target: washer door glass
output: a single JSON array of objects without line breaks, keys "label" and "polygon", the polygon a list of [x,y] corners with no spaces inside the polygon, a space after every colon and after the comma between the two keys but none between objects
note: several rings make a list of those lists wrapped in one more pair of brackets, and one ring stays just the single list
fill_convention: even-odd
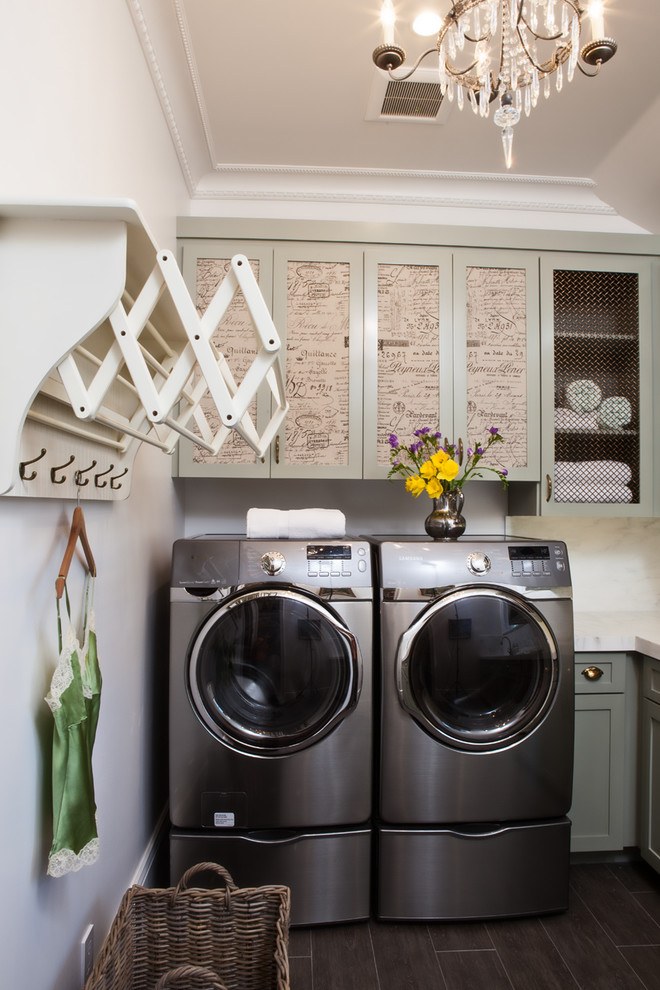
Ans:
[{"label": "washer door glass", "polygon": [[431,604],[401,638],[396,666],[398,691],[402,705],[427,732],[457,748],[475,750],[496,749],[513,743],[527,735],[541,722],[552,703],[558,683],[557,650],[553,635],[542,616],[527,600],[499,588],[467,586],[448,593]]},{"label": "washer door glass", "polygon": [[225,602],[206,619],[193,641],[189,661],[189,688],[192,704],[209,731],[243,752],[275,755],[303,748],[329,732],[358,703],[361,670],[356,639],[329,607],[306,593],[270,587],[237,594]]}]

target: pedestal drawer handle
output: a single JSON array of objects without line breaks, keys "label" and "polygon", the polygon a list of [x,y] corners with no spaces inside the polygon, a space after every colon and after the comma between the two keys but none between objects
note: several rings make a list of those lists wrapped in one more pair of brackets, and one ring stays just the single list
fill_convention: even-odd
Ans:
[{"label": "pedestal drawer handle", "polygon": [[603,676],[603,670],[596,666],[590,666],[582,670],[582,674],[586,679],[591,681],[595,681],[599,679]]}]

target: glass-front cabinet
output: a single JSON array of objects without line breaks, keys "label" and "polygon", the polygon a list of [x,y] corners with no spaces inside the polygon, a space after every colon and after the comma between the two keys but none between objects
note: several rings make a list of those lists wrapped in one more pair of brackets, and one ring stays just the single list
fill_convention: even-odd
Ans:
[{"label": "glass-front cabinet", "polygon": [[557,255],[541,257],[542,343],[542,474],[541,513],[554,514],[652,515],[651,273],[649,260],[622,257]]},{"label": "glass-front cabinet", "polygon": [[[183,273],[199,312],[203,314],[234,253],[247,255],[284,346],[284,368],[288,413],[266,457],[261,461],[238,435],[231,433],[217,454],[209,454],[201,445],[183,439],[179,444],[177,471],[180,476],[296,478],[360,477],[362,473],[362,252],[352,246],[304,244],[283,246],[265,242],[199,241],[186,242],[183,251]],[[223,354],[235,379],[240,379],[255,355],[250,313],[239,291],[212,337],[218,352]],[[258,396],[250,411],[259,432],[270,418],[270,395],[267,387]]]}]

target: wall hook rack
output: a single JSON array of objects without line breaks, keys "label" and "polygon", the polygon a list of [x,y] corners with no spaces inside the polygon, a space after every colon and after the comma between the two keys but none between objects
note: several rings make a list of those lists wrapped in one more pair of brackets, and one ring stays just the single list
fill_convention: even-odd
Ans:
[{"label": "wall hook rack", "polygon": [[83,487],[89,484],[89,478],[83,478],[83,475],[87,473],[92,470],[97,465],[97,461],[93,460],[90,466],[84,469],[78,469],[75,473],[74,477],[75,483],[77,487]]},{"label": "wall hook rack", "polygon": [[94,481],[95,487],[100,488],[105,488],[108,484],[107,480],[101,481],[99,479],[111,473],[114,469],[114,464],[110,464],[108,468],[105,471],[95,474]]},{"label": "wall hook rack", "polygon": [[[282,344],[247,258],[238,254],[202,317],[197,313],[173,254],[158,249],[133,203],[128,200],[67,202],[0,202],[0,324],[3,328],[3,366],[6,371],[0,394],[0,494],[76,498],[83,483],[89,498],[126,498],[130,486],[117,484],[117,478],[127,477],[140,442],[148,442],[171,455],[182,435],[215,455],[233,430],[262,458],[288,411],[282,365]],[[241,293],[250,313],[256,346],[253,361],[240,382],[211,338],[237,292]],[[74,444],[72,459],[50,470],[57,490],[24,472],[30,456],[20,456],[38,445],[61,457],[63,435]],[[249,411],[258,390],[270,389],[272,415],[260,434]],[[99,452],[112,449],[115,474],[106,482],[96,480],[110,471],[96,473],[94,487],[79,478],[103,460]],[[74,459],[91,467],[60,476]]]}]

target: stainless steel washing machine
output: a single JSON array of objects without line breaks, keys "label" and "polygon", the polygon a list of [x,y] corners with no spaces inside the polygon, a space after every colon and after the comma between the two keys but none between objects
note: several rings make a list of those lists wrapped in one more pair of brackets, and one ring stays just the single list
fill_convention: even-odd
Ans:
[{"label": "stainless steel washing machine", "polygon": [[192,863],[208,860],[223,863],[241,886],[282,883],[292,887],[292,924],[306,925],[366,918],[370,914],[373,582],[369,544],[363,540],[295,541],[206,536],[177,541],[173,548],[170,655],[170,871],[173,884]]},{"label": "stainless steel washing machine", "polygon": [[570,823],[566,816],[571,803],[574,723],[573,610],[567,549],[562,542],[482,537],[439,543],[405,536],[373,538],[379,586],[381,677],[377,914],[384,919],[465,919],[524,915],[563,910],[567,907]]}]

